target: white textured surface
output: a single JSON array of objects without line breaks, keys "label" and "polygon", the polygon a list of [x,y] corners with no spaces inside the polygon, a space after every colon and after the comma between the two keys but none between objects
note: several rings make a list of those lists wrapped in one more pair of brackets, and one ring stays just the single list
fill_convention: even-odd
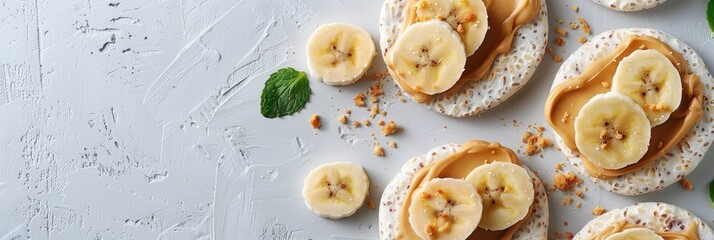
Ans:
[{"label": "white textured surface", "polygon": [[[294,116],[267,121],[259,115],[259,92],[270,72],[287,65],[306,71],[304,45],[311,31],[320,23],[343,21],[366,27],[377,40],[380,1],[258,0],[114,0],[110,1],[0,0],[0,203],[0,239],[270,239],[378,239],[377,210],[363,208],[353,217],[340,220],[326,220],[309,213],[299,194],[304,176],[313,168],[329,161],[350,161],[362,164],[374,183],[370,197],[378,203],[382,190],[408,158],[422,154],[432,147],[476,138],[502,142],[506,147],[517,148],[524,127],[511,127],[511,119],[543,125],[542,107],[558,66],[546,57],[531,81],[518,93],[498,107],[471,118],[451,119],[413,103],[396,102],[392,84],[385,89],[387,95],[380,106],[389,112],[386,118],[404,126],[405,130],[392,138],[400,145],[398,149],[387,148],[387,158],[372,157],[369,133],[380,133],[377,127],[353,129],[338,125],[334,117],[345,107],[353,108],[353,119],[366,116],[365,110],[352,107],[352,96],[367,89],[367,81],[337,89],[312,80],[313,96],[306,109]],[[589,0],[548,0],[551,26],[560,18],[569,20],[576,16],[567,5],[576,3],[596,33],[615,28],[632,27],[658,28],[679,38],[699,52],[707,66],[714,66],[714,44],[704,18],[704,0],[669,1],[651,10],[632,13],[614,12]],[[694,192],[685,192],[676,184],[658,192],[630,198],[602,191],[591,185],[580,211],[558,205],[561,194],[555,191],[550,198],[550,232],[576,231],[591,218],[590,210],[597,205],[612,209],[642,201],[660,201],[677,204],[694,212],[711,225],[714,218],[704,185],[712,180],[713,157],[709,154],[689,178],[695,185]],[[560,152],[549,150],[544,159],[523,157],[525,165],[537,172],[546,185],[550,185],[554,164],[565,161]],[[322,114],[324,128],[316,133],[307,125],[310,114]],[[574,33],[567,38],[566,48],[555,48],[563,57],[580,45]],[[384,147],[387,138],[377,137]]]}]

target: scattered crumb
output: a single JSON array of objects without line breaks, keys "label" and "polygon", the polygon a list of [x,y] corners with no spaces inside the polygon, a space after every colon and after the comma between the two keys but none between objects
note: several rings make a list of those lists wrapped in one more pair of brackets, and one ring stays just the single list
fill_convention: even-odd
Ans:
[{"label": "scattered crumb", "polygon": [[371,122],[367,119],[363,119],[362,122],[362,124],[366,126],[370,126],[371,124]]},{"label": "scattered crumb", "polygon": [[561,38],[557,38],[554,40],[554,44],[556,44],[558,46],[563,46],[565,44],[565,40],[564,40]]},{"label": "scattered crumb", "polygon": [[362,126],[360,125],[362,124],[358,121],[354,121],[352,125],[357,128],[358,127]]},{"label": "scattered crumb", "polygon": [[573,233],[569,232],[566,232],[564,235],[565,238],[569,239],[573,239],[574,237]]},{"label": "scattered crumb", "polygon": [[560,36],[565,37],[567,36],[567,31],[565,29],[558,27],[556,30],[556,31]]},{"label": "scattered crumb", "polygon": [[605,88],[610,88],[610,83],[604,81],[600,83],[602,84],[601,85]]},{"label": "scattered crumb", "polygon": [[684,178],[680,180],[680,183],[684,189],[688,191],[692,191],[694,186],[687,178]]},{"label": "scattered crumb", "polygon": [[582,29],[580,30],[584,31],[582,32],[588,35],[591,35],[591,29],[587,21],[581,17],[578,17],[578,21],[582,27]]},{"label": "scattered crumb", "polygon": [[377,122],[377,125],[380,126],[384,126],[386,123],[382,120],[381,120]]},{"label": "scattered crumb", "polygon": [[370,118],[374,119],[375,116],[379,113],[379,109],[378,104],[377,106],[376,104],[372,106],[370,113]]},{"label": "scattered crumb", "polygon": [[386,111],[382,111],[381,114],[382,116],[386,116],[387,114],[387,112]]},{"label": "scattered crumb", "polygon": [[582,199],[583,197],[584,199],[584,194],[579,190],[578,189],[574,189],[573,192],[575,195]]},{"label": "scattered crumb", "polygon": [[374,74],[369,78],[374,81],[383,79],[384,78],[389,75],[389,72],[387,71],[383,72],[379,72]]},{"label": "scattered crumb", "polygon": [[564,22],[564,20],[562,19],[558,19],[557,22],[559,24],[563,24]]},{"label": "scattered crumb", "polygon": [[563,61],[562,57],[556,54],[555,53],[553,49],[552,48],[548,48],[547,47],[546,52],[553,57],[554,61],[558,62],[562,62]]},{"label": "scattered crumb", "polygon": [[391,141],[387,144],[392,148],[397,148],[397,143],[395,141]]},{"label": "scattered crumb", "polygon": [[557,172],[562,171],[565,165],[565,164],[561,162],[562,163],[558,163],[555,167],[555,171]]},{"label": "scattered crumb", "polygon": [[373,148],[373,154],[377,156],[384,156],[384,149],[379,145],[375,145]]},{"label": "scattered crumb", "polygon": [[576,5],[574,5],[571,7],[572,11],[573,11],[577,13],[579,11],[579,7]]},{"label": "scattered crumb", "polygon": [[587,42],[588,41],[586,37],[582,36],[580,36],[578,40],[581,44],[583,44]]},{"label": "scattered crumb", "polygon": [[313,129],[319,129],[321,126],[320,118],[319,115],[315,114],[311,116],[310,123]]},{"label": "scattered crumb", "polygon": [[370,199],[368,203],[368,207],[371,209],[375,209],[376,207],[375,203],[373,199]]},{"label": "scattered crumb", "polygon": [[573,201],[573,198],[568,196],[566,197],[561,198],[561,206],[571,205]]},{"label": "scattered crumb", "polygon": [[608,211],[604,208],[601,207],[597,207],[593,209],[591,213],[596,216],[599,216],[607,212]]},{"label": "scattered crumb", "polygon": [[344,111],[347,116],[350,116],[352,112],[351,109],[348,108],[347,107]]},{"label": "scattered crumb", "polygon": [[574,207],[574,209],[580,209],[582,206],[582,202],[577,202]]},{"label": "scattered crumb", "polygon": [[569,171],[565,174],[557,173],[553,180],[554,187],[561,191],[566,191],[571,190],[574,185],[581,183],[581,181],[574,173]]},{"label": "scattered crumb", "polygon": [[370,102],[375,103],[379,101],[379,100],[377,97],[384,94],[383,90],[382,89],[382,83],[380,82],[378,82],[373,85],[369,87]]},{"label": "scattered crumb", "polygon": [[343,124],[347,123],[347,116],[345,115],[341,115],[338,117],[338,121]]},{"label": "scattered crumb", "polygon": [[398,126],[392,121],[389,122],[389,123],[382,127],[382,129],[381,129],[385,137],[386,136],[392,135],[397,132],[398,128]]},{"label": "scattered crumb", "polygon": [[359,94],[355,95],[354,100],[355,106],[360,107],[365,107],[365,104],[364,99],[366,98],[365,94],[361,93],[357,93]]},{"label": "scattered crumb", "polygon": [[569,27],[571,30],[575,30],[579,28],[579,25],[577,23],[570,21],[568,25],[569,25]]},{"label": "scattered crumb", "polygon": [[[537,135],[529,131],[525,131],[521,139],[522,143],[526,144],[525,149],[525,154],[530,156],[541,153],[544,149],[553,145],[552,141],[544,136],[543,135],[545,131],[545,127],[541,126],[535,128],[539,134]],[[533,128],[532,125],[528,127]]]},{"label": "scattered crumb", "polygon": [[554,56],[554,61],[559,63],[563,61],[563,58],[561,56],[557,55]]}]

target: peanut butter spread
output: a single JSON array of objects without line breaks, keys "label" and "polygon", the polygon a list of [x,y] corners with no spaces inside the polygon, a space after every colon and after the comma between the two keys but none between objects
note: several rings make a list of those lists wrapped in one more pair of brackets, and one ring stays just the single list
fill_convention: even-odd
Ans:
[{"label": "peanut butter spread", "polygon": [[[419,239],[409,222],[409,213],[408,211],[414,191],[419,188],[421,184],[435,178],[454,178],[463,179],[475,168],[484,164],[499,161],[512,163],[522,165],[513,151],[504,147],[497,143],[491,143],[483,141],[469,141],[463,144],[463,149],[442,159],[433,162],[426,166],[415,174],[413,178],[403,205],[399,211],[399,230],[397,234],[397,239]],[[488,231],[481,228],[477,228],[468,239],[493,239],[510,240],[515,233],[520,227],[532,214],[533,205],[531,205],[531,209],[526,217],[512,226],[504,230],[498,231]]]},{"label": "peanut butter spread", "polygon": [[604,179],[616,177],[642,169],[661,157],[678,143],[703,115],[703,89],[698,76],[690,73],[686,61],[681,54],[673,50],[666,44],[655,38],[644,36],[633,36],[620,44],[608,55],[596,60],[584,68],[581,75],[562,83],[554,88],[549,95],[545,105],[545,116],[549,123],[562,138],[568,148],[578,151],[575,143],[574,120],[580,110],[593,96],[610,91],[607,86],[611,86],[613,77],[620,61],[636,50],[645,49],[654,49],[665,55],[674,65],[680,73],[683,89],[681,103],[666,122],[651,129],[651,137],[648,150],[644,157],[636,163],[620,169],[614,170],[603,169],[594,165],[584,156],[580,154],[585,168],[590,175]]},{"label": "peanut butter spread", "polygon": [[[697,224],[695,222],[691,222],[684,232],[655,232],[660,236],[666,240],[699,240]],[[618,233],[628,229],[639,228],[643,227],[640,225],[629,223],[628,221],[622,220],[611,225],[607,227],[602,231],[592,237],[591,240],[604,240],[608,237],[616,233]]]},{"label": "peanut butter spread", "polygon": [[[440,94],[451,95],[458,92],[469,81],[476,81],[482,79],[489,71],[493,62],[498,55],[508,52],[511,47],[516,30],[521,26],[531,21],[538,15],[541,6],[539,0],[483,0],[487,9],[489,29],[482,44],[475,53],[467,58],[465,69],[460,79],[455,85],[445,92]],[[431,100],[432,96],[419,91],[411,87],[396,75],[392,74],[399,83],[403,90],[412,96],[418,102],[427,102]],[[416,17],[416,6],[419,0],[407,0],[404,28],[419,21]],[[386,58],[387,66],[391,66],[390,60]]]}]

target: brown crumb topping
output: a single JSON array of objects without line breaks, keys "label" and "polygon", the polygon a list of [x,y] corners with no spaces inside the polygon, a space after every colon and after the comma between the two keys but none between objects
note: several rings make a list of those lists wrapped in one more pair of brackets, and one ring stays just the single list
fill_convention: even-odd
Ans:
[{"label": "brown crumb topping", "polygon": [[566,37],[567,35],[567,31],[565,29],[558,27],[556,30],[557,33],[562,37]]},{"label": "brown crumb topping", "polygon": [[579,25],[577,23],[570,21],[568,24],[568,25],[571,30],[575,30],[579,28]]},{"label": "brown crumb topping", "polygon": [[371,124],[371,122],[367,119],[363,119],[362,122],[362,124],[366,126],[370,126]]},{"label": "brown crumb topping", "polygon": [[582,44],[586,43],[588,41],[586,37],[582,36],[581,35],[578,39],[578,41]]},{"label": "brown crumb topping", "polygon": [[596,216],[600,216],[608,211],[607,210],[607,209],[601,207],[598,207],[594,208],[591,212],[592,214]]},{"label": "brown crumb topping", "polygon": [[571,205],[573,201],[573,198],[568,196],[567,197],[563,197],[561,200],[561,206]]},{"label": "brown crumb topping", "polygon": [[311,125],[313,129],[319,129],[321,126],[320,118],[319,115],[315,114],[311,116],[310,121],[310,125]]},{"label": "brown crumb topping", "polygon": [[374,118],[378,113],[379,115],[379,109],[378,104],[377,106],[376,104],[372,106],[370,113],[370,118],[374,119]]},{"label": "brown crumb topping", "polygon": [[545,131],[545,127],[541,126],[535,128],[538,133],[537,135],[529,131],[525,131],[521,139],[522,143],[526,144],[525,149],[525,154],[529,156],[542,153],[544,149],[552,146],[553,145],[552,141],[544,136],[543,135]]},{"label": "brown crumb topping", "polygon": [[382,83],[380,82],[375,83],[375,84],[370,86],[369,89],[370,101],[373,103],[375,103],[379,101],[380,100],[376,97],[383,95],[384,93],[382,89]]},{"label": "brown crumb topping", "polygon": [[573,11],[577,13],[579,11],[579,7],[576,5],[574,5],[571,7],[572,11]]},{"label": "brown crumb topping", "polygon": [[389,147],[393,148],[397,148],[397,143],[395,141],[391,141],[388,143]]},{"label": "brown crumb topping", "polygon": [[352,124],[355,128],[360,127],[361,127],[361,123],[358,121],[354,121]]},{"label": "brown crumb topping", "polygon": [[341,115],[338,117],[338,121],[343,124],[346,124],[347,122],[347,116],[345,115]]},{"label": "brown crumb topping", "polygon": [[582,182],[573,172],[570,171],[565,174],[559,173],[557,173],[553,180],[554,187],[561,191],[566,191],[571,190],[574,185],[579,184]]},{"label": "brown crumb topping", "polygon": [[398,130],[398,127],[395,122],[391,121],[381,128],[382,133],[383,131],[384,136],[387,136],[395,134]]},{"label": "brown crumb topping", "polygon": [[680,183],[684,189],[688,191],[692,191],[694,186],[687,178],[684,178],[680,180]]},{"label": "brown crumb topping", "polygon": [[370,199],[368,203],[368,207],[371,209],[375,209],[376,208],[375,201],[372,199]]},{"label": "brown crumb topping", "polygon": [[578,21],[582,27],[582,32],[588,35],[591,35],[591,29],[587,21],[581,17],[578,17]]},{"label": "brown crumb topping", "polygon": [[373,147],[373,154],[376,156],[383,156],[385,155],[383,147],[379,146],[381,145],[378,145],[378,144]]},{"label": "brown crumb topping", "polygon": [[366,97],[365,94],[361,93],[357,93],[359,94],[355,95],[354,100],[355,106],[360,107],[365,107],[366,105],[364,101]]},{"label": "brown crumb topping", "polygon": [[557,163],[555,167],[555,171],[558,172],[559,172],[563,170],[565,166],[565,164],[561,162],[562,163]]},{"label": "brown crumb topping", "polygon": [[554,40],[554,44],[556,44],[558,46],[563,46],[565,44],[565,40],[561,38],[557,38]]}]

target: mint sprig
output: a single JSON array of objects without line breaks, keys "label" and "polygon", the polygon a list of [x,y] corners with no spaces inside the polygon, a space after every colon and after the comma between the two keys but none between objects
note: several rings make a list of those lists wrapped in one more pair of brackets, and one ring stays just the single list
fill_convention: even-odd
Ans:
[{"label": "mint sprig", "polygon": [[713,39],[714,37],[714,1],[710,0],[708,2],[708,4],[706,14],[710,29],[711,29],[711,35]]},{"label": "mint sprig", "polygon": [[714,181],[712,181],[709,186],[709,193],[710,199],[712,202],[712,207],[714,210]]},{"label": "mint sprig", "polygon": [[310,97],[311,91],[306,73],[289,67],[280,69],[276,72],[271,74],[265,85],[261,95],[261,114],[267,118],[275,118],[294,114],[304,108]]}]

